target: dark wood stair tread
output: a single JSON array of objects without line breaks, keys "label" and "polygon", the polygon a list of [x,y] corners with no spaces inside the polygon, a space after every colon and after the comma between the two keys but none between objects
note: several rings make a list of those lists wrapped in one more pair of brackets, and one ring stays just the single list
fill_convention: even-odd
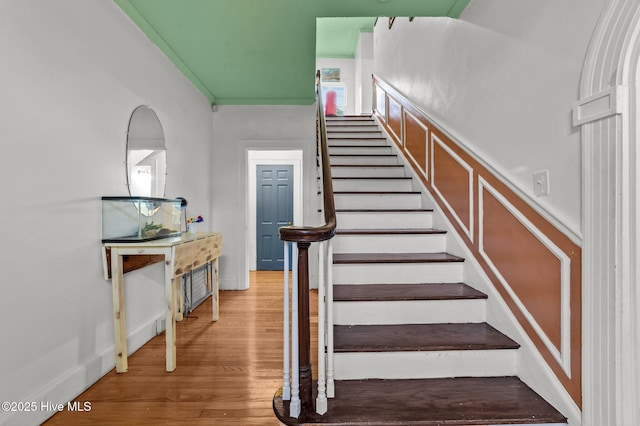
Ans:
[{"label": "dark wood stair tread", "polygon": [[464,262],[463,258],[447,253],[441,252],[436,253],[334,253],[333,258],[333,264],[370,263],[426,263],[449,262]]},{"label": "dark wood stair tread", "polygon": [[384,137],[365,137],[361,136],[357,137],[332,136],[327,135],[328,140],[338,140],[359,141],[365,141],[382,140],[386,140],[386,138]]},{"label": "dark wood stair tread", "polygon": [[335,381],[335,398],[328,399],[328,412],[321,416],[310,410],[297,419],[289,418],[289,403],[276,394],[273,400],[273,408],[280,421],[288,425],[314,424],[351,425],[421,425],[425,426],[446,425],[477,425],[565,423],[567,419],[540,396],[516,377],[498,377],[476,378],[466,378],[382,380],[383,379]]},{"label": "dark wood stair tread", "polygon": [[[380,129],[378,125],[374,123],[368,122],[347,122],[345,123],[339,123],[341,124],[331,123],[332,124],[327,123],[326,127],[328,132],[333,131],[339,131],[345,128],[355,128],[362,129],[362,131],[379,131]],[[371,130],[365,130],[369,128]]]},{"label": "dark wood stair tread", "polygon": [[334,349],[336,353],[354,352],[427,351],[479,350],[498,349],[516,349],[520,346],[508,337],[486,323],[445,323],[441,324],[404,324],[382,325],[334,325]]},{"label": "dark wood stair tread", "polygon": [[330,154],[330,157],[397,157],[397,154],[390,153],[386,154],[385,154],[366,153],[368,154]]},{"label": "dark wood stair tread", "polygon": [[415,208],[410,209],[336,209],[336,212],[354,212],[361,213],[366,212],[371,213],[373,212],[378,213],[393,212],[391,213],[402,212],[424,212],[429,213],[433,212],[433,209]]},{"label": "dark wood stair tread", "polygon": [[378,164],[374,163],[362,164],[352,163],[348,163],[350,164],[332,164],[331,167],[357,167],[355,168],[366,167],[376,168],[383,167],[403,167],[402,165],[378,163]]},{"label": "dark wood stair tread", "polygon": [[334,191],[334,195],[359,195],[363,194],[370,195],[391,195],[395,194],[412,195],[417,195],[422,193],[419,191]]},{"label": "dark wood stair tread", "polygon": [[[382,130],[380,130],[380,128],[370,130],[364,129],[352,129],[346,130],[344,129],[328,128],[332,126],[328,124],[327,129],[327,133],[331,132],[336,133],[378,133],[382,134]],[[349,127],[347,126],[341,126],[344,127]]]},{"label": "dark wood stair tread", "polygon": [[391,148],[387,145],[371,145],[358,144],[354,145],[329,145],[328,148],[367,148],[378,149]]},{"label": "dark wood stair tread", "polygon": [[443,230],[430,228],[386,228],[382,229],[336,229],[336,235],[413,235],[418,234],[422,235],[445,234],[448,232]]},{"label": "dark wood stair tread", "polygon": [[463,283],[426,283],[422,284],[342,284],[333,286],[333,301],[394,301],[417,300],[449,300],[472,299],[486,299],[487,295]]},{"label": "dark wood stair tread", "polygon": [[[382,132],[373,130],[356,131],[344,130],[336,130],[332,131],[327,131],[327,139],[330,141],[343,139],[342,140],[364,141],[371,140],[387,140],[383,135],[382,137]],[[380,133],[380,136],[376,135]]]},{"label": "dark wood stair tread", "polygon": [[373,179],[378,180],[410,180],[413,178],[409,177],[401,176],[397,177],[393,176],[387,177],[383,176],[377,177],[379,176],[355,176],[351,177],[332,177],[332,180],[369,180]]},{"label": "dark wood stair tread", "polygon": [[332,164],[331,167],[337,167],[335,168],[345,167],[374,168],[381,167],[402,168],[404,168],[404,165],[400,164]]}]

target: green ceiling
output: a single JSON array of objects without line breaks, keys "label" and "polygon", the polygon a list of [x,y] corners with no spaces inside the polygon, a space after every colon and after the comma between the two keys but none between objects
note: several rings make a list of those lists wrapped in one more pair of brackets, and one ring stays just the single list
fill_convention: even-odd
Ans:
[{"label": "green ceiling", "polygon": [[359,36],[361,32],[372,32],[374,27],[375,17],[341,17],[337,18],[319,18],[316,22],[316,57],[321,58],[353,58],[354,56]]},{"label": "green ceiling", "polygon": [[[458,17],[471,0],[156,0],[113,0],[213,104],[225,105],[307,105],[314,101],[314,84],[316,49],[316,19],[320,17],[443,16]],[[325,29],[338,25],[339,20],[333,19],[319,25],[319,37],[324,38]],[[338,41],[318,41],[318,49],[335,49]],[[345,43],[354,43],[345,37]],[[320,51],[319,55],[330,54]],[[351,26],[347,31],[354,32]]]}]

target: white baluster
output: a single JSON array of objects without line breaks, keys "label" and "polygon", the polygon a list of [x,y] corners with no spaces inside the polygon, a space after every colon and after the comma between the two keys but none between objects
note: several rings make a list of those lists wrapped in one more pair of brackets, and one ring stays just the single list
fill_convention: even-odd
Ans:
[{"label": "white baluster", "polygon": [[326,307],[325,302],[325,288],[326,284],[325,280],[326,256],[325,258],[326,242],[319,242],[319,272],[318,295],[318,392],[316,400],[316,413],[321,414],[325,414],[327,410],[326,383],[325,360],[325,311]]},{"label": "white baluster", "polygon": [[289,262],[289,242],[284,241],[284,337],[283,335],[284,347],[283,386],[282,395],[283,400],[291,400],[290,377],[290,348],[289,344],[290,338],[289,334],[290,330],[289,305],[289,271],[290,267]]},{"label": "white baluster", "polygon": [[299,346],[298,323],[298,254],[297,243],[292,243],[292,307],[291,311],[292,325],[292,334],[291,338],[292,342],[292,381],[290,409],[290,417],[298,418],[301,410],[301,402],[299,396],[299,382],[300,378],[299,369]]},{"label": "white baluster", "polygon": [[333,269],[333,241],[331,238],[328,242],[326,261],[327,267],[326,279],[327,287],[326,295],[327,317],[327,356],[327,396],[330,398],[334,398],[335,394],[334,373],[334,346],[333,323]]}]

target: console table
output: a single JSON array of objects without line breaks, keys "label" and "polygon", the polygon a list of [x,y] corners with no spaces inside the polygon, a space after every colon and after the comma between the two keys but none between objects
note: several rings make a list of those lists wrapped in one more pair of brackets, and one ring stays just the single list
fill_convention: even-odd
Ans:
[{"label": "console table", "polygon": [[[218,299],[219,285],[218,259],[221,252],[222,234],[202,232],[195,235],[182,234],[182,236],[142,242],[132,242],[104,243],[103,256],[106,278],[111,277],[112,281],[116,366],[116,372],[123,373],[128,370],[124,300],[124,272],[164,260],[165,319],[166,353],[166,372],[174,371],[176,367],[176,320],[180,320],[182,315],[178,308],[180,276],[207,263],[213,263],[214,284],[207,276],[207,283],[212,294],[213,322],[219,318],[219,303]],[[136,256],[143,260],[135,263],[139,266],[124,267],[125,263]]]}]

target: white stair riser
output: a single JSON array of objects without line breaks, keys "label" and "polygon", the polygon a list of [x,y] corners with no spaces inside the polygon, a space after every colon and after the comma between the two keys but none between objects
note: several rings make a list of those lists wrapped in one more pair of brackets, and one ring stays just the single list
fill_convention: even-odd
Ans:
[{"label": "white stair riser", "polygon": [[510,376],[517,374],[517,357],[516,350],[506,350],[433,351],[409,352],[391,352],[335,353],[335,380],[363,379],[402,379],[425,378],[471,377]]},{"label": "white stair riser", "polygon": [[476,323],[485,321],[485,299],[472,299],[468,300],[420,300],[398,301],[334,301],[334,324],[341,325],[374,325],[397,324],[424,324],[447,323]]},{"label": "white stair riser", "polygon": [[334,146],[329,148],[329,155],[375,155],[392,154],[393,152],[390,146],[340,146],[338,147]]},{"label": "white stair riser", "polygon": [[414,209],[421,208],[421,198],[420,194],[334,194],[335,205],[337,209]]},{"label": "white stair riser", "polygon": [[333,179],[333,191],[410,191],[413,189],[411,179],[383,179],[368,178],[364,179]]},{"label": "white stair riser", "polygon": [[369,146],[389,146],[389,145],[386,139],[366,139],[360,140],[348,138],[347,139],[331,138],[327,141],[330,148],[340,146],[352,146],[356,145]]},{"label": "white stair riser", "polygon": [[370,132],[380,131],[380,128],[376,124],[368,122],[343,124],[338,125],[336,124],[327,124],[326,128],[328,133],[338,132],[343,131],[341,132],[350,131],[372,131]]},{"label": "white stair riser", "polygon": [[377,253],[381,252],[392,253],[413,253],[436,252],[444,252],[446,249],[446,234],[423,234],[401,235],[392,234],[382,235],[346,235],[340,234],[335,236],[333,245],[334,253]]},{"label": "white stair riser", "polygon": [[328,131],[327,136],[329,139],[334,138],[351,138],[355,139],[368,138],[376,138],[383,137],[382,132],[378,131],[362,131],[364,132],[359,131],[355,132],[335,131]]},{"label": "white stair riser", "polygon": [[404,168],[400,167],[332,167],[331,170],[332,177],[373,177],[371,178],[380,177],[380,178],[387,177],[407,177]]},{"label": "white stair riser", "polygon": [[330,160],[330,164],[335,165],[341,165],[339,164],[348,165],[394,165],[399,164],[397,156],[331,156]]},{"label": "white stair riser", "polygon": [[360,228],[387,229],[397,229],[418,228],[422,227],[429,228],[433,226],[433,213],[425,211],[408,211],[404,212],[337,212],[337,224],[340,229],[356,229]]},{"label": "white stair riser", "polygon": [[444,262],[440,263],[400,263],[370,264],[333,264],[333,279],[335,284],[381,284],[404,283],[423,283],[427,282],[440,283],[455,283],[463,281],[463,262]]}]

